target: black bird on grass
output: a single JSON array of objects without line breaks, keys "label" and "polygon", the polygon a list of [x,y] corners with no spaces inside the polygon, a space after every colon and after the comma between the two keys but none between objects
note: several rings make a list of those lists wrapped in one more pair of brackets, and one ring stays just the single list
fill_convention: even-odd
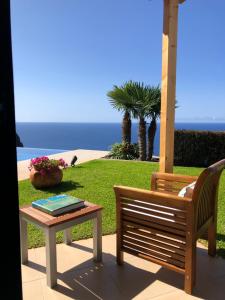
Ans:
[{"label": "black bird on grass", "polygon": [[73,159],[71,161],[71,165],[72,167],[76,165],[75,164],[77,160],[78,159],[76,155],[74,155]]}]

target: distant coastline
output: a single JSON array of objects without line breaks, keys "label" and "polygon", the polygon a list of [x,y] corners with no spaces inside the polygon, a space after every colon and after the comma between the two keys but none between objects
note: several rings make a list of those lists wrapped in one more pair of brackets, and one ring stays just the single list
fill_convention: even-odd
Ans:
[{"label": "distant coastline", "polygon": [[[16,129],[24,146],[23,147],[49,149],[58,149],[67,150],[80,149],[103,150],[110,150],[112,144],[121,141],[121,123],[118,122],[114,123],[104,123],[66,122],[16,122]],[[203,130],[218,131],[225,131],[225,122],[175,122],[175,129]],[[132,142],[137,142],[138,138],[138,123],[133,122],[132,127]],[[159,155],[159,136],[160,126],[158,125],[155,140],[154,151],[154,155]]]}]

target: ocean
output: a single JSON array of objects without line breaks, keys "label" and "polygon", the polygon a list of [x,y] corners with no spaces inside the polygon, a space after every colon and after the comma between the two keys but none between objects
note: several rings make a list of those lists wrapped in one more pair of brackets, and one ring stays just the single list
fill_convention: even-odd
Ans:
[{"label": "ocean", "polygon": [[[30,148],[55,149],[68,150],[81,149],[104,150],[111,150],[111,145],[117,142],[121,142],[121,123],[28,123],[18,122],[16,125],[16,129],[24,146]],[[204,130],[217,131],[225,131],[225,123],[179,123],[179,122],[174,125],[176,129]],[[159,133],[160,127],[158,123],[154,146],[154,155],[159,155]],[[138,123],[132,123],[132,142],[137,142],[138,138]]]}]

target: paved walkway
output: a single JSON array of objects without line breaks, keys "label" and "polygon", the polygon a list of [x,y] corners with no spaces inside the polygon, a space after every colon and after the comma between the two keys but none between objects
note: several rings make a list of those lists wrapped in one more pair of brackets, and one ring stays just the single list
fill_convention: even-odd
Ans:
[{"label": "paved walkway", "polygon": [[115,254],[116,252],[116,242],[115,235],[108,235],[103,237],[103,262],[99,264],[93,262],[92,257],[92,239],[82,240],[77,242],[73,242],[70,246],[63,244],[57,244],[57,258],[58,284],[53,290],[46,286],[45,251],[44,247],[29,250],[29,260],[28,265],[22,267],[23,293],[24,300],[64,300],[68,299],[91,300],[128,300],[132,299],[141,300],[153,299],[160,300],[203,299],[221,300],[225,299],[225,261],[221,258],[212,258],[207,255],[207,250],[202,245],[198,245],[197,258],[197,272],[196,285],[193,296],[187,295],[183,290],[183,275],[170,271],[155,264],[141,259],[128,254],[124,256],[126,263],[122,266],[117,266]]},{"label": "paved walkway", "polygon": [[[77,164],[83,163],[88,161],[101,158],[105,156],[109,153],[108,151],[88,150],[80,149],[76,149],[78,150],[69,151],[57,154],[52,155],[48,155],[49,158],[57,158],[55,159],[63,158],[70,166],[70,162],[75,154],[78,158],[78,159],[76,163]],[[30,160],[24,160],[26,161],[21,161],[17,163],[18,176],[18,180],[23,180],[29,178],[29,171],[28,167],[30,162]]]}]

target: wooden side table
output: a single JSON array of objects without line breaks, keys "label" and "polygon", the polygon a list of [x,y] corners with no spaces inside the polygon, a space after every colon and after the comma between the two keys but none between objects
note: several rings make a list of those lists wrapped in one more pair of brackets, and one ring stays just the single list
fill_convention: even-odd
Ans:
[{"label": "wooden side table", "polygon": [[45,234],[46,240],[46,265],[47,281],[47,285],[52,288],[57,284],[57,271],[56,248],[56,232],[63,230],[64,232],[64,241],[67,245],[71,243],[71,227],[77,224],[79,224],[92,219],[93,221],[93,256],[95,261],[102,261],[102,224],[101,213],[102,207],[85,201],[85,207],[78,210],[74,211],[55,217],[34,208],[30,205],[21,207],[20,210],[20,227],[21,249],[21,263],[24,264],[28,261],[27,227],[27,222],[32,223],[37,226],[42,228]]}]

